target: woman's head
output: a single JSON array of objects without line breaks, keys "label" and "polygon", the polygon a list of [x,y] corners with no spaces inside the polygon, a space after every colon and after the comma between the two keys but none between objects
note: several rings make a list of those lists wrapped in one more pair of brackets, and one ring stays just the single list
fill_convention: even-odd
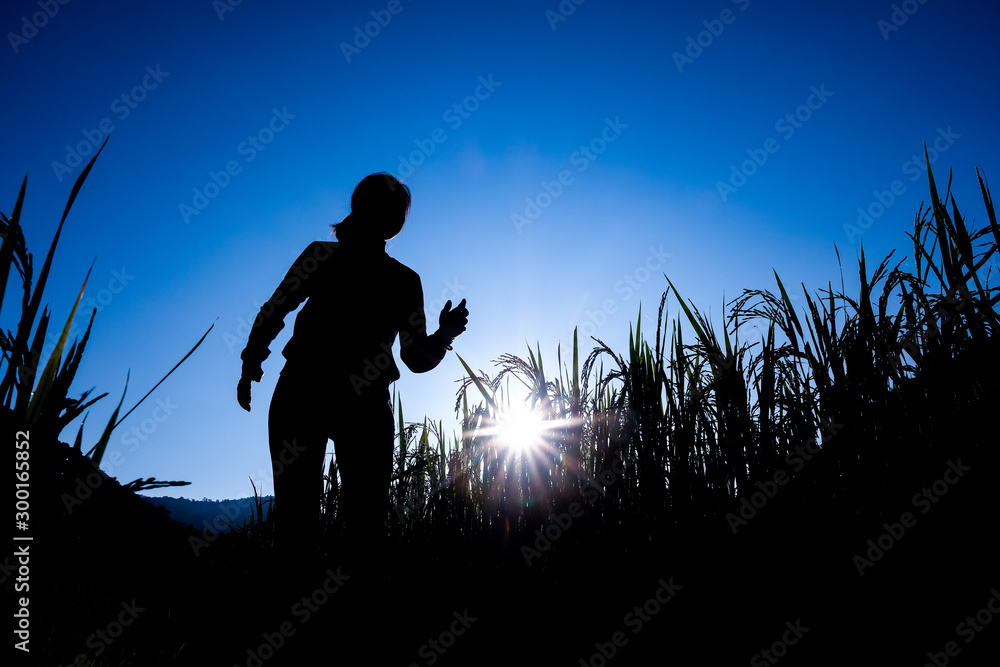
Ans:
[{"label": "woman's head", "polygon": [[411,204],[411,196],[409,188],[390,174],[381,172],[366,177],[358,184],[353,193],[351,201],[351,214],[340,223],[332,225],[339,241],[358,239],[386,241],[396,236],[403,226]]}]

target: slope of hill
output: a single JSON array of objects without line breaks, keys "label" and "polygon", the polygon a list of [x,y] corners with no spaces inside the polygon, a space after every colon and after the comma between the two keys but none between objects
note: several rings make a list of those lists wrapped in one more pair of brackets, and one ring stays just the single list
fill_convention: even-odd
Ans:
[{"label": "slope of hill", "polygon": [[[204,498],[200,500],[166,497],[142,497],[154,507],[162,507],[168,511],[172,519],[183,525],[192,526],[199,530],[223,533],[230,531],[232,526],[241,526],[246,522],[252,520],[255,510],[255,500],[251,497],[237,499],[215,500]],[[269,496],[260,499],[264,506],[264,516],[267,516]]]}]

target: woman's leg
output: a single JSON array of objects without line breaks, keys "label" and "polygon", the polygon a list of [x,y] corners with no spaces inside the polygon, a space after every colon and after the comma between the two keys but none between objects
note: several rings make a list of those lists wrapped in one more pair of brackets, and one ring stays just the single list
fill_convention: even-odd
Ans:
[{"label": "woman's leg", "polygon": [[384,555],[387,533],[385,520],[387,515],[394,443],[394,420],[387,390],[373,395],[367,394],[359,397],[352,391],[339,399],[330,435],[334,441],[336,458],[341,477],[340,500],[339,507],[345,526],[345,535],[349,551],[355,554],[360,565],[374,568]]},{"label": "woman's leg", "polygon": [[280,549],[293,558],[298,554],[314,550],[318,531],[318,520],[323,483],[323,461],[328,440],[326,430],[323,426],[327,409],[307,375],[283,372],[275,387],[269,411],[269,442],[274,483],[276,541]]}]

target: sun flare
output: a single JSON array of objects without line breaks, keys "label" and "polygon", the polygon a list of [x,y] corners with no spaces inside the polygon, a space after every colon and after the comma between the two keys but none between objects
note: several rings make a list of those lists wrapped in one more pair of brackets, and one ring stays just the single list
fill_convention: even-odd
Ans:
[{"label": "sun flare", "polygon": [[503,446],[515,451],[527,451],[537,446],[543,442],[543,436],[548,427],[542,414],[521,404],[516,404],[501,412],[496,427],[496,434],[499,441]]}]

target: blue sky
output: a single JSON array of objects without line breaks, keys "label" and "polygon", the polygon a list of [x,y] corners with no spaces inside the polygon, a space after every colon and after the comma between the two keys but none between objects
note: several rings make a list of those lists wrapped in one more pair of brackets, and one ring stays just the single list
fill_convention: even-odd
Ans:
[{"label": "blue sky", "polygon": [[[387,170],[402,176],[414,192],[410,219],[388,252],[420,273],[431,320],[446,299],[469,301],[470,326],[454,347],[472,366],[493,372],[491,359],[538,345],[551,368],[558,343],[570,347],[574,325],[624,352],[640,303],[653,316],[668,275],[684,296],[714,315],[745,288],[772,288],[775,269],[789,287],[804,282],[811,292],[841,280],[833,244],[839,247],[850,286],[862,238],[871,265],[890,251],[913,255],[906,233],[928,188],[919,157],[927,141],[939,181],[953,168],[957,200],[977,222],[984,219],[974,168],[995,179],[1000,142],[995,115],[999,52],[992,35],[1000,9],[980,2],[830,3],[699,2],[695,3],[487,2],[460,5],[404,0],[396,2],[67,2],[6,2],[0,16],[4,91],[0,209],[10,214],[24,173],[29,178],[21,225],[40,267],[75,178],[105,134],[111,135],[63,230],[45,297],[56,321],[64,321],[90,264],[97,258],[85,297],[101,308],[73,391],[110,392],[88,417],[83,441],[95,442],[131,372],[126,407],[138,400],[214,322],[215,327],[200,349],[118,428],[102,466],[124,483],[141,476],[193,482],[163,495],[228,498],[251,494],[249,477],[270,492],[266,412],[293,317],[273,345],[249,415],[234,398],[247,325],[308,242],[331,239],[328,225],[347,215],[352,187],[368,173]],[[455,390],[463,369],[451,352],[437,370],[397,381],[407,420],[454,420]],[[2,326],[13,329],[14,308],[3,308]],[[859,207],[871,216],[858,230]]]}]

